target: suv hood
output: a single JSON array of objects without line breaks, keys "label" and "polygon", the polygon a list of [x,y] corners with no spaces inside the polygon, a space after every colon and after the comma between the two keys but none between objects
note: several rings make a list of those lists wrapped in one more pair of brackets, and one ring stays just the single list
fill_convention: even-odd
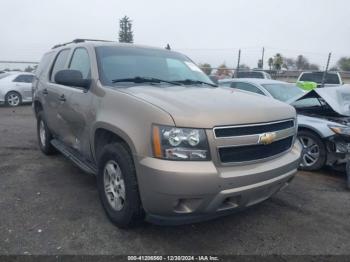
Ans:
[{"label": "suv hood", "polygon": [[172,117],[176,126],[204,128],[212,128],[216,126],[255,123],[274,121],[291,118],[295,118],[295,110],[294,108],[276,100],[260,95],[256,95],[249,92],[240,91],[229,88],[220,88],[189,86],[160,87],[146,86],[137,86],[123,89],[122,91],[148,102],[160,108],[169,113]]},{"label": "suv hood", "polygon": [[292,99],[287,102],[291,104],[296,101],[302,100],[308,98],[322,98],[325,103],[339,116],[350,116],[350,85],[344,85],[335,87],[327,88],[317,88],[313,90]]}]

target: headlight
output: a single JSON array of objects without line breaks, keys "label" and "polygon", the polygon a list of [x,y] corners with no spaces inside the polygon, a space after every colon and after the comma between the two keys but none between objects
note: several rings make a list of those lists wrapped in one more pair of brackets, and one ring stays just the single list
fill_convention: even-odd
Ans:
[{"label": "headlight", "polygon": [[153,153],[155,157],[164,159],[175,160],[183,160],[198,161],[209,160],[209,149],[206,135],[203,129],[180,128],[174,127],[153,125],[152,129],[152,137]]},{"label": "headlight", "polygon": [[337,134],[350,136],[350,127],[344,126],[328,125],[328,126],[333,132]]}]

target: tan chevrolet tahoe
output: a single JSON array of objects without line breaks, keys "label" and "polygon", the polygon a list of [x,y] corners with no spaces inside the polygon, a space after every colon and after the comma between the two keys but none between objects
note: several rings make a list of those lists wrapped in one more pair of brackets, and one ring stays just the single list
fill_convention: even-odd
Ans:
[{"label": "tan chevrolet tahoe", "polygon": [[77,39],[72,42],[56,46],[44,55],[37,70],[33,85],[34,109],[37,120],[38,139],[41,150],[48,155],[59,151],[86,172],[96,176],[100,199],[108,217],[118,227],[130,227],[145,219],[157,224],[178,224],[200,221],[227,214],[264,201],[290,182],[297,171],[301,150],[300,144],[295,140],[297,127],[295,110],[290,106],[269,98],[242,91],[236,91],[217,87],[187,56],[169,50],[103,41]]}]

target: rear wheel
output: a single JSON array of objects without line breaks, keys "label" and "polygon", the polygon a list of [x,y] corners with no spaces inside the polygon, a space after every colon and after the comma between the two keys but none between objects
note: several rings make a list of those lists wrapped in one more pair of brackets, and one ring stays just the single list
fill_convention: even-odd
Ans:
[{"label": "rear wheel", "polygon": [[20,105],[22,101],[22,97],[21,96],[18,92],[12,91],[7,94],[6,95],[5,99],[6,105],[13,107],[19,106]]},{"label": "rear wheel", "polygon": [[323,142],[320,137],[316,134],[310,131],[306,130],[302,130],[298,132],[298,137],[303,147],[303,151],[302,152],[300,168],[304,170],[311,170],[309,171],[317,170],[323,167],[325,163],[326,159],[326,148]]},{"label": "rear wheel", "polygon": [[41,110],[37,116],[37,131],[39,147],[44,154],[49,155],[53,154],[57,152],[55,148],[51,145],[52,136],[50,131],[47,126],[45,119],[44,114]]},{"label": "rear wheel", "polygon": [[117,226],[121,228],[128,228],[136,225],[143,220],[144,215],[139,195],[135,169],[131,155],[126,146],[122,143],[114,143],[103,147],[99,161],[99,167],[97,181],[100,198],[105,211],[109,219]]}]

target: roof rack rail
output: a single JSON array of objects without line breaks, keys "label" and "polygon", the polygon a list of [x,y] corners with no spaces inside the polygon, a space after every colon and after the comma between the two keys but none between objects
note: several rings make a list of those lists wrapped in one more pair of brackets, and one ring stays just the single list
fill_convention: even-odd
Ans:
[{"label": "roof rack rail", "polygon": [[112,42],[114,41],[106,40],[90,39],[83,39],[77,38],[79,39],[74,39],[73,41],[61,44],[58,44],[52,47],[52,49],[53,49],[63,46],[70,44],[86,42],[87,41],[91,41],[106,42]]}]

